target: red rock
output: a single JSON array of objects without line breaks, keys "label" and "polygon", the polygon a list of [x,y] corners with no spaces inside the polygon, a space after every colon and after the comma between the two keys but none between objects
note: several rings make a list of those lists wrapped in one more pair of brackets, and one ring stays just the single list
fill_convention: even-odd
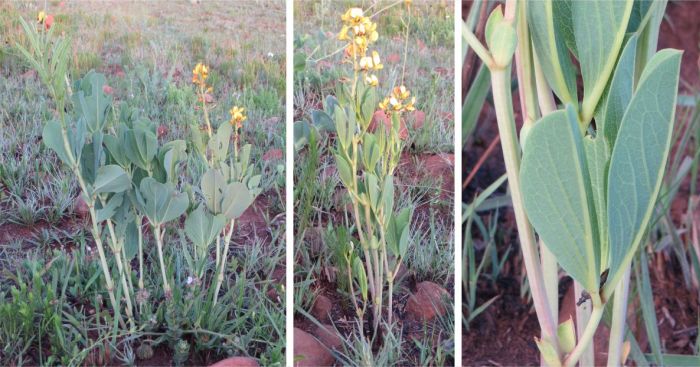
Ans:
[{"label": "red rock", "polygon": [[21,75],[22,78],[29,79],[35,79],[37,78],[37,74],[36,70],[32,69],[31,69],[26,72],[22,74]]},{"label": "red rock", "polygon": [[408,317],[418,321],[429,321],[438,316],[442,316],[447,312],[449,304],[446,300],[452,297],[445,289],[434,283],[427,281],[417,284],[417,291],[410,296],[407,302],[405,311]]},{"label": "red rock", "polygon": [[333,356],[321,342],[320,342],[310,334],[298,328],[294,328],[294,344],[293,351],[294,367],[308,367],[331,366],[334,364],[335,360]]},{"label": "red rock", "polygon": [[421,129],[424,125],[425,119],[425,114],[423,111],[417,110],[412,113],[413,121],[412,127],[415,130]]},{"label": "red rock", "polygon": [[387,56],[387,62],[395,64],[400,62],[401,61],[401,57],[400,55],[396,53],[392,53]]},{"label": "red rock", "polygon": [[328,348],[334,350],[341,350],[343,342],[341,338],[338,334],[333,326],[328,324],[324,324],[316,327],[313,332],[314,336],[324,345]]},{"label": "red rock", "polygon": [[276,149],[271,149],[264,153],[262,157],[263,160],[265,161],[282,160],[284,157],[284,152],[280,149],[274,148]]},{"label": "red rock", "polygon": [[[376,131],[378,125],[382,123],[385,127],[387,132],[391,130],[392,123],[390,117],[383,111],[379,110],[374,113],[371,123],[368,128],[369,131],[372,132]],[[405,121],[402,118],[400,122],[399,133],[399,138],[404,141],[408,136],[408,130],[406,127]]]},{"label": "red rock", "polygon": [[317,295],[316,299],[312,308],[311,313],[318,321],[322,322],[326,322],[330,321],[330,314],[333,305],[331,300],[327,297],[323,295]]},{"label": "red rock", "polygon": [[258,367],[260,366],[256,359],[248,357],[231,357],[218,362],[209,367]]},{"label": "red rock", "polygon": [[74,211],[78,216],[82,218],[86,218],[89,214],[89,208],[82,196],[78,196],[75,201],[74,206]]},{"label": "red rock", "polygon": [[157,134],[158,138],[162,138],[163,137],[167,134],[169,130],[167,126],[163,124],[162,124],[158,126],[157,130]]}]

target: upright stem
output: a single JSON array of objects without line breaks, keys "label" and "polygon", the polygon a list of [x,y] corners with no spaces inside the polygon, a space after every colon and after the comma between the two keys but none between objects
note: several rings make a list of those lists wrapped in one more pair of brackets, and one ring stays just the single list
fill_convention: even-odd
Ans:
[{"label": "upright stem", "polygon": [[92,226],[92,233],[98,252],[102,269],[107,287],[107,289],[115,316],[121,324],[124,324],[120,314],[120,305],[115,296],[114,291],[114,285],[110,270],[106,258],[100,230],[97,221],[97,214],[95,208],[95,200],[89,196],[87,187],[78,167],[78,164],[73,154],[72,148],[69,142],[63,111],[61,111],[62,121],[61,133],[63,139],[64,149],[68,155],[69,163],[74,174],[77,178],[83,194],[83,198],[89,208]]},{"label": "upright stem", "polygon": [[543,338],[549,342],[558,350],[556,335],[557,327],[548,303],[543,279],[542,266],[539,260],[537,245],[532,227],[526,215],[524,208],[519,174],[520,168],[520,150],[518,142],[512,108],[512,101],[510,87],[510,66],[503,69],[491,70],[493,97],[506,170],[521,244],[521,248],[535,308],[542,331]]},{"label": "upright stem", "polygon": [[229,224],[229,229],[225,236],[224,248],[221,259],[221,263],[219,268],[215,290],[214,295],[213,304],[216,305],[218,298],[218,294],[224,279],[225,268],[230,242],[234,228],[235,220],[231,220]]},{"label": "upright stem", "polygon": [[144,265],[143,256],[143,234],[142,225],[143,217],[139,215],[135,218],[137,219],[138,234],[139,256],[139,290],[144,290],[144,268],[143,263]]},{"label": "upright stem", "polygon": [[631,266],[628,266],[614,293],[614,299],[609,344],[607,366],[611,367],[623,365],[622,354],[621,355],[624,340],[627,311],[627,306],[630,280]]},{"label": "upright stem", "polygon": [[573,351],[569,354],[564,362],[564,367],[574,367],[586,349],[590,345],[604,312],[604,304],[600,303],[600,299],[597,295],[593,295],[594,299],[598,299],[593,301],[593,310],[590,318]]},{"label": "upright stem", "polygon": [[156,225],[154,225],[154,230],[157,243],[157,247],[162,276],[163,280],[164,288],[165,293],[167,298],[171,296],[171,289],[167,280],[166,269],[164,261],[163,248],[162,235],[160,223]]},{"label": "upright stem", "polygon": [[[131,300],[131,294],[133,291],[126,278],[126,273],[124,265],[122,261],[121,253],[120,249],[123,245],[120,246],[111,219],[106,220],[108,230],[110,235],[110,239],[112,244],[111,249],[114,256],[122,285],[124,289],[124,295],[127,307],[127,316],[133,328],[134,327],[133,314],[133,306]],[[102,203],[104,206],[104,201]]]},{"label": "upright stem", "polygon": [[[586,302],[576,308],[576,333],[578,341],[583,340],[584,326],[588,326],[592,315],[592,302]],[[595,357],[594,344],[589,342],[589,346],[585,347],[581,355],[580,362],[581,366],[591,366],[595,365]],[[584,291],[584,288],[579,284],[581,283],[574,281],[574,292],[575,296],[574,299]]]},{"label": "upright stem", "polygon": [[545,290],[550,311],[551,311],[553,320],[558,320],[558,312],[559,306],[558,293],[559,295],[558,287],[559,283],[558,272],[558,264],[554,255],[544,244],[540,239],[540,246],[543,276]]}]

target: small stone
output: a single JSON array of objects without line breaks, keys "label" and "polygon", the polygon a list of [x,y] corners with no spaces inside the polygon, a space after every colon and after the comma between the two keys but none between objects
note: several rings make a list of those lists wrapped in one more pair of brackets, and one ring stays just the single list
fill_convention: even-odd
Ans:
[{"label": "small stone", "polygon": [[294,338],[293,357],[295,361],[294,364],[295,367],[307,367],[330,366],[334,364],[335,360],[333,356],[321,342],[320,342],[310,334],[298,328],[294,328]]},{"label": "small stone", "polygon": [[330,314],[333,305],[331,300],[327,297],[323,295],[317,295],[316,299],[312,308],[311,313],[315,318],[321,322],[326,322],[330,321]]},{"label": "small stone", "polygon": [[143,343],[137,348],[136,352],[138,359],[142,360],[146,360],[152,358],[154,354],[154,352],[151,346],[147,343]]},{"label": "small stone", "polygon": [[413,122],[412,126],[414,130],[418,130],[422,128],[424,126],[425,118],[425,112],[419,110],[415,110],[412,114]]},{"label": "small stone", "polygon": [[304,242],[306,242],[310,254],[314,256],[319,255],[324,246],[324,241],[323,237],[324,231],[322,227],[312,227],[306,229],[304,236]]},{"label": "small stone", "polygon": [[248,357],[231,357],[226,359],[225,359],[214,364],[209,367],[258,367],[260,366],[256,359]]},{"label": "small stone", "polygon": [[338,334],[333,326],[328,324],[324,324],[320,326],[317,326],[313,333],[319,341],[323,344],[328,348],[334,350],[340,350],[342,346],[342,339]]},{"label": "small stone", "polygon": [[[392,122],[387,113],[381,110],[379,110],[374,113],[368,129],[371,133],[372,132],[376,131],[377,127],[382,123],[385,127],[387,132],[391,131]],[[404,119],[401,119],[399,129],[399,138],[404,141],[408,136],[408,130],[405,123]]]},{"label": "small stone", "polygon": [[158,138],[162,138],[166,135],[167,135],[169,130],[166,124],[160,124],[157,129],[157,136]]},{"label": "small stone", "polygon": [[442,316],[447,312],[448,306],[446,300],[452,296],[443,288],[433,282],[425,281],[418,284],[416,292],[411,295],[408,299],[405,310],[408,317],[418,321],[429,321],[438,316]]},{"label": "small stone", "polygon": [[396,64],[400,62],[401,61],[401,57],[400,55],[396,53],[392,53],[387,56],[387,62],[389,63]]},{"label": "small stone", "polygon": [[75,201],[74,206],[74,212],[80,217],[84,219],[84,218],[88,217],[89,213],[89,208],[82,196],[78,196]]}]

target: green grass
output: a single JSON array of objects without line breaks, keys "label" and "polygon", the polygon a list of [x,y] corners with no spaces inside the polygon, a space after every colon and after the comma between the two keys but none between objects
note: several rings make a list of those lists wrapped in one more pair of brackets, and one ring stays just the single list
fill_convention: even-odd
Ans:
[{"label": "green grass", "polygon": [[[217,308],[208,310],[206,290],[188,284],[188,243],[179,225],[169,226],[166,234],[168,269],[174,288],[173,303],[157,302],[163,294],[152,294],[142,303],[138,331],[119,330],[105,308],[108,304],[92,238],[83,221],[77,219],[74,206],[79,190],[73,176],[41,142],[42,125],[55,114],[52,101],[13,45],[27,43],[18,22],[21,15],[31,23],[44,1],[0,3],[0,170],[0,233],[11,232],[7,242],[0,236],[0,364],[19,365],[23,364],[62,365],[115,363],[128,364],[140,363],[138,349],[160,348],[173,357],[187,348],[186,364],[205,364],[230,356],[253,356],[264,365],[284,364],[284,305],[267,296],[273,287],[284,300],[284,289],[268,276],[284,264],[284,161],[262,161],[261,157],[270,149],[284,149],[284,104],[285,74],[284,37],[242,26],[254,21],[278,33],[284,32],[284,1],[274,0],[262,8],[253,3],[208,2],[196,6],[186,2],[141,4],[139,11],[133,11],[133,4],[68,2],[63,6],[51,1],[47,12],[55,14],[54,29],[72,39],[70,74],[74,81],[92,69],[105,74],[115,102],[107,120],[118,121],[121,109],[130,108],[167,129],[165,140],[186,138],[188,125],[201,119],[190,71],[198,61],[209,64],[214,101],[210,113],[213,124],[227,123],[232,105],[245,106],[248,117],[244,127],[244,139],[253,145],[252,159],[262,176],[262,194],[267,204],[260,214],[266,225],[260,238],[252,230],[234,234],[228,271]],[[147,265],[157,260],[154,245],[146,240],[146,289],[159,289],[160,269]],[[191,164],[182,174],[185,181],[195,176],[197,168]],[[135,277],[138,263],[130,264]]]}]

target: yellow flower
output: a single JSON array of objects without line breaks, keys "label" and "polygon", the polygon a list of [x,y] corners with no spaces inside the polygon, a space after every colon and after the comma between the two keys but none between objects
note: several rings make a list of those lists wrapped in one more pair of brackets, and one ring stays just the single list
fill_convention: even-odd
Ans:
[{"label": "yellow flower", "polygon": [[37,19],[38,23],[43,23],[45,21],[46,17],[46,13],[44,11],[40,11],[37,16]]},{"label": "yellow flower", "polygon": [[243,113],[245,113],[245,109],[241,107],[235,106],[229,111],[231,116],[230,124],[235,127],[237,128],[241,128],[242,126],[242,122],[246,120],[247,116]]},{"label": "yellow flower", "polygon": [[378,84],[378,80],[376,76],[377,75],[369,75],[365,77],[365,81],[369,86],[376,87]]},{"label": "yellow flower", "polygon": [[383,69],[383,65],[381,62],[379,55],[377,51],[372,51],[372,61],[373,69],[375,70],[379,70]]},{"label": "yellow flower", "polygon": [[402,110],[403,106],[402,106],[401,102],[394,97],[390,97],[392,98],[389,98],[389,103],[393,111],[398,111]]},{"label": "yellow flower", "polygon": [[348,34],[350,27],[346,25],[347,26],[343,26],[339,34],[338,35],[338,40],[347,40],[349,39]]},{"label": "yellow flower", "polygon": [[341,18],[344,22],[349,24],[352,25],[359,24],[362,20],[364,13],[362,9],[360,8],[351,8],[346,11],[346,13],[341,16]]},{"label": "yellow flower", "polygon": [[364,71],[375,70],[379,70],[383,69],[383,65],[381,62],[379,55],[377,51],[372,51],[372,57],[365,56],[361,58],[359,63],[360,69]]},{"label": "yellow flower", "polygon": [[197,63],[197,64],[193,70],[193,72],[192,83],[203,86],[205,86],[205,80],[207,79],[208,75],[208,67],[205,65],[201,63]]},{"label": "yellow flower", "polygon": [[405,105],[405,110],[410,112],[415,110],[414,104],[415,104],[416,99],[414,96],[409,103]]},{"label": "yellow flower", "polygon": [[385,98],[382,102],[378,103],[380,104],[378,105],[381,110],[387,110],[389,103],[389,98]]},{"label": "yellow flower", "polygon": [[403,85],[399,87],[395,87],[392,92],[392,97],[393,97],[399,100],[403,100],[407,99],[410,95],[410,91],[408,91]]}]

